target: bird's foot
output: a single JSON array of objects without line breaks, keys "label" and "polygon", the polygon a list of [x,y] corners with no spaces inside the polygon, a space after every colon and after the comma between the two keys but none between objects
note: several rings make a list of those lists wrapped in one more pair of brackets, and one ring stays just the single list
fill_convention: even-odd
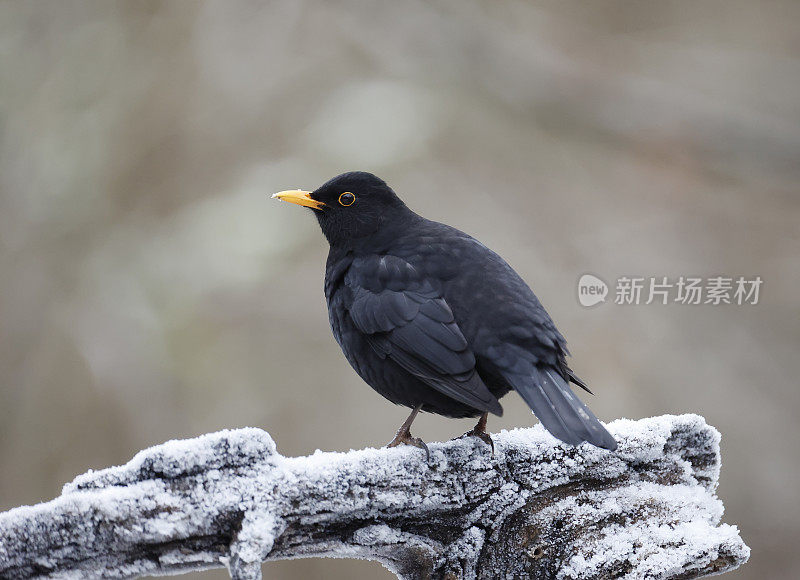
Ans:
[{"label": "bird's foot", "polygon": [[488,433],[484,432],[478,432],[474,429],[465,433],[458,438],[460,439],[468,437],[476,437],[491,447],[492,455],[494,455],[494,444],[492,439]]},{"label": "bird's foot", "polygon": [[429,448],[423,440],[417,437],[413,437],[409,430],[403,433],[401,429],[390,443],[385,446],[389,448],[397,447],[401,445],[407,445],[417,447],[423,449],[426,453],[426,458],[429,463],[431,458]]},{"label": "bird's foot", "polygon": [[406,421],[401,426],[393,440],[385,446],[391,448],[403,445],[408,445],[417,447],[423,449],[426,453],[427,462],[429,463],[431,458],[429,449],[423,440],[412,436],[410,430],[411,425],[422,407],[422,403],[413,409]]},{"label": "bird's foot", "polygon": [[487,432],[486,429],[488,414],[484,414],[473,429],[463,434],[459,439],[467,437],[476,437],[491,447],[492,453],[493,457],[495,450],[493,440]]}]

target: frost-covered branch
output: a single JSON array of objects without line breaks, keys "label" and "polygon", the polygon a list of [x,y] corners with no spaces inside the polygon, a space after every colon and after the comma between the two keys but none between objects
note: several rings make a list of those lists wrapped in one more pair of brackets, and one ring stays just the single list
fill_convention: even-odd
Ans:
[{"label": "frost-covered branch", "polygon": [[124,577],[167,574],[226,565],[235,579],[260,578],[261,561],[316,556],[376,559],[403,578],[692,578],[733,569],[746,561],[750,553],[735,527],[720,523],[723,507],[715,492],[720,467],[719,433],[699,416],[685,414],[634,421],[619,420],[608,426],[621,443],[614,454],[586,445],[576,448],[559,443],[538,427],[494,434],[496,453],[473,438],[431,445],[431,462],[416,448],[375,449],[289,458],[279,455],[269,434],[257,429],[227,430],[190,440],[169,442],[138,453],[127,465],[85,474],[65,486],[61,496],[49,502],[0,514],[0,578],[87,576]]}]

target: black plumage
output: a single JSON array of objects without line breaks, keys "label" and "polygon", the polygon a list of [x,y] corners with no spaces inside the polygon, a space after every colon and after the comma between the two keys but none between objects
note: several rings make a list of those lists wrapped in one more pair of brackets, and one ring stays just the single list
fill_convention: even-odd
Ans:
[{"label": "black plumage", "polygon": [[351,365],[370,386],[392,402],[415,409],[394,442],[416,442],[407,429],[419,409],[453,418],[483,416],[473,435],[484,436],[486,413],[503,414],[499,399],[512,389],[519,393],[550,433],[573,446],[585,441],[607,449],[616,449],[616,441],[569,387],[570,381],[588,390],[566,365],[567,343],[531,289],[501,257],[470,236],[450,226],[425,219],[409,209],[384,181],[366,172],[351,172],[335,177],[313,192],[280,192],[276,197],[312,208],[330,245],[325,276],[325,292],[333,334]]}]

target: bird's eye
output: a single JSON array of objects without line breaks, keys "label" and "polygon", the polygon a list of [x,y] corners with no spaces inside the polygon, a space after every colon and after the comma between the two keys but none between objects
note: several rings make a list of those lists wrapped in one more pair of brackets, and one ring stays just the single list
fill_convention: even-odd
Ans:
[{"label": "bird's eye", "polygon": [[345,206],[350,206],[354,203],[356,198],[354,194],[350,192],[343,192],[339,197],[339,201],[340,205]]}]

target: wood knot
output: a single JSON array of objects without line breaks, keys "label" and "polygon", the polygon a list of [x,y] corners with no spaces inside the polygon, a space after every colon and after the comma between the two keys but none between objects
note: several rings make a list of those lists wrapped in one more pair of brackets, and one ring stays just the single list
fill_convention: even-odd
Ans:
[{"label": "wood knot", "polygon": [[545,556],[546,550],[542,545],[538,545],[533,548],[529,549],[527,552],[528,557],[533,560],[538,560]]}]

